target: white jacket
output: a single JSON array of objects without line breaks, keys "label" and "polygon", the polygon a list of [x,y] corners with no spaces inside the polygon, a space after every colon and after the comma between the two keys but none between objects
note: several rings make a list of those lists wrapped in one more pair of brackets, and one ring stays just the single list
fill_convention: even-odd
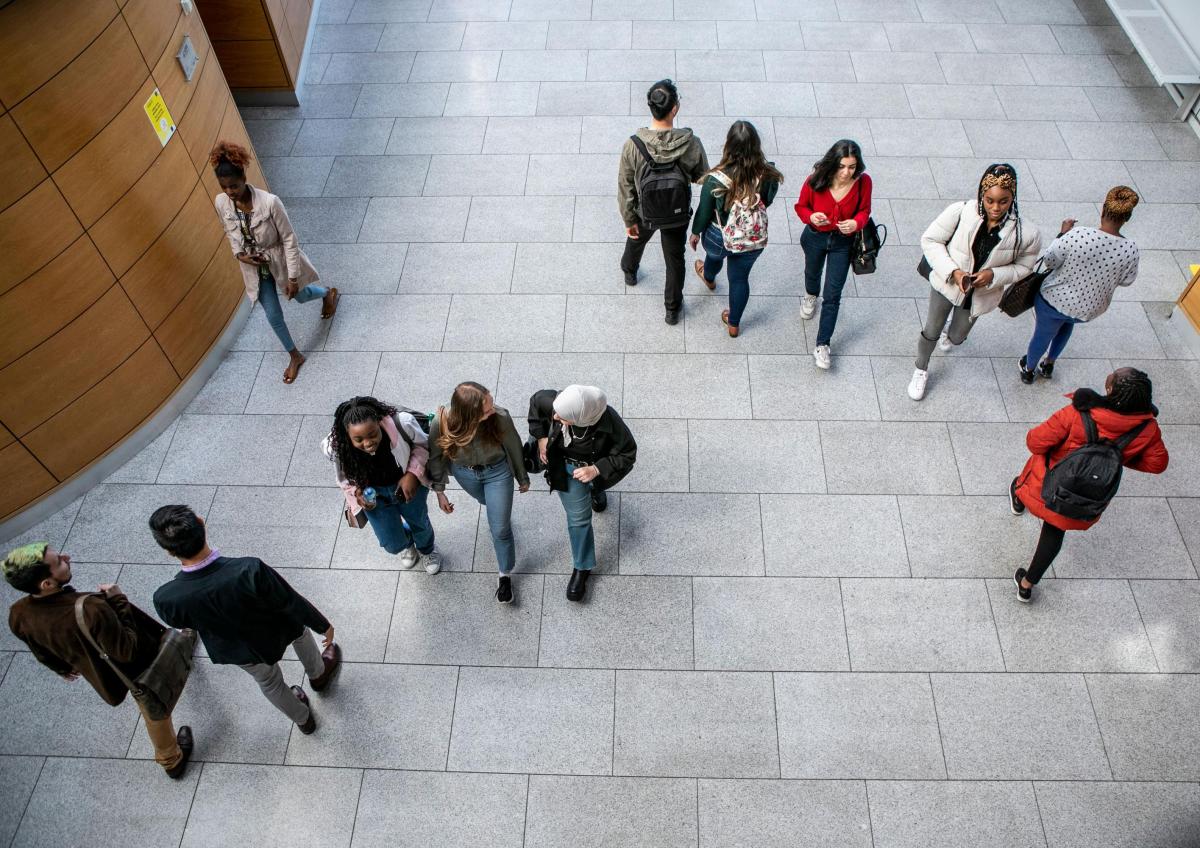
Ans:
[{"label": "white jacket", "polygon": [[[921,237],[922,250],[932,269],[929,279],[931,286],[956,306],[961,304],[966,295],[953,281],[952,275],[956,269],[971,273],[974,262],[972,248],[973,240],[983,222],[974,200],[951,203],[929,226]],[[1031,273],[1040,251],[1041,241],[1039,230],[1033,223],[1025,219],[1021,220],[1021,245],[1016,245],[1016,219],[1010,216],[1001,229],[1001,239],[979,270],[992,269],[994,277],[992,284],[975,290],[971,308],[971,317],[977,317],[998,307],[1004,289]]]}]

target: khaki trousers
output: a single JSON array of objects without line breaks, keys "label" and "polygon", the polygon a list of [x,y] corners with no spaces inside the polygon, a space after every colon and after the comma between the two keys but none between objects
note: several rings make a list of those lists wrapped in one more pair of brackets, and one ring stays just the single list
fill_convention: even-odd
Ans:
[{"label": "khaki trousers", "polygon": [[138,707],[142,715],[147,732],[154,749],[156,762],[166,769],[172,768],[179,763],[183,755],[182,751],[178,744],[176,733],[170,716],[164,719],[156,720],[150,718],[139,702]]}]

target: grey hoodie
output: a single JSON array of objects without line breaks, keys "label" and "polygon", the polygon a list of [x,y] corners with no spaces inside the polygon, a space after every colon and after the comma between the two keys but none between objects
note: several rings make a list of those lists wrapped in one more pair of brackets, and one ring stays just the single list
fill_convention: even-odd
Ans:
[{"label": "grey hoodie", "polygon": [[[658,162],[669,162],[677,160],[686,176],[693,182],[699,182],[710,166],[701,141],[695,136],[690,128],[675,128],[659,131],[643,127],[636,130],[636,135],[644,142],[652,157]],[[636,186],[636,175],[645,161],[631,139],[627,139],[621,151],[618,178],[618,207],[626,228],[640,223]]]}]

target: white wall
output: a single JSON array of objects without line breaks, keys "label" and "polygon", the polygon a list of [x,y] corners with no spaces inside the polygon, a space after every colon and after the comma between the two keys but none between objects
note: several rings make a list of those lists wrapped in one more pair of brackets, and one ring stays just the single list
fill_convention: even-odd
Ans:
[{"label": "white wall", "polygon": [[1160,4],[1171,18],[1195,54],[1200,55],[1200,0],[1159,0]]}]

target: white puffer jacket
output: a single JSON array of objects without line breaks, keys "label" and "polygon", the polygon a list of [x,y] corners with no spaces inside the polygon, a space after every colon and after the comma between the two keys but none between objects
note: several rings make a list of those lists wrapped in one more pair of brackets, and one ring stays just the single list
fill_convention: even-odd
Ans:
[{"label": "white puffer jacket", "polygon": [[[982,222],[974,200],[951,203],[929,226],[921,237],[922,250],[932,269],[929,280],[932,287],[958,307],[966,296],[952,280],[955,269],[970,273],[974,264],[972,244]],[[1025,218],[1021,220],[1021,244],[1016,245],[1016,220],[1011,215],[1001,229],[1001,239],[979,270],[992,269],[994,277],[992,283],[975,291],[971,307],[972,318],[990,312],[998,306],[1004,289],[1031,273],[1040,252],[1041,239],[1038,227]]]}]

